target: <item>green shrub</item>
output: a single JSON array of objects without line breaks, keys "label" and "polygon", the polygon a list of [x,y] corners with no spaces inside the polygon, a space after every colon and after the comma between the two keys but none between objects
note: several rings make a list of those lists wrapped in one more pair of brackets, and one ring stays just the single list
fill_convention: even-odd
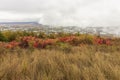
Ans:
[{"label": "green shrub", "polygon": [[4,35],[3,36],[2,32],[0,32],[0,41],[6,41],[6,39]]}]

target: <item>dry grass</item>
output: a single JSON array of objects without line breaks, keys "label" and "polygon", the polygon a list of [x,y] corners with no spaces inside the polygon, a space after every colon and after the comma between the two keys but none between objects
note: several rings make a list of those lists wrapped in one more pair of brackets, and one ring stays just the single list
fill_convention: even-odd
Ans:
[{"label": "dry grass", "polygon": [[30,49],[28,50],[16,49],[16,51],[9,51],[11,50],[5,51],[1,51],[0,62],[0,80],[120,80],[120,54],[119,47],[111,47],[101,46],[97,47],[93,46],[84,46],[80,47],[73,47],[69,52],[64,50],[56,49],[36,50],[30,51]]}]

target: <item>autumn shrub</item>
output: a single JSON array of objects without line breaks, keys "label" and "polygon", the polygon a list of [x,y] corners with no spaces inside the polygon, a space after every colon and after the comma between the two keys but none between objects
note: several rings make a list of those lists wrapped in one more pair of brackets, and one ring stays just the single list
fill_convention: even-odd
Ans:
[{"label": "autumn shrub", "polygon": [[62,42],[69,43],[73,41],[76,37],[74,36],[66,36],[68,37],[63,37],[59,38],[59,41]]},{"label": "autumn shrub", "polygon": [[16,31],[15,32],[9,31],[4,31],[6,32],[1,32],[0,36],[1,41],[7,41],[6,45],[7,43],[7,45],[4,46],[7,48],[13,48],[17,46],[13,44],[18,43],[20,44],[17,44],[18,47],[23,48],[38,48],[38,49],[42,48],[46,48],[48,46],[56,46],[58,45],[59,47],[58,43],[61,43],[66,45],[67,44],[71,45],[72,46],[78,46],[82,44],[89,45],[102,45],[102,44],[110,46],[111,44],[112,46],[112,42],[111,41],[115,42],[116,38],[115,40],[113,40],[106,38],[99,38],[93,35],[87,34],[88,35],[84,34],[74,34],[66,33],[62,33],[54,34],[56,33],[46,34],[42,32],[38,32],[38,33],[23,31],[24,32]]},{"label": "autumn shrub", "polygon": [[85,40],[85,44],[94,44],[94,38],[92,37],[88,37],[86,38],[85,38],[84,42]]},{"label": "autumn shrub", "polygon": [[11,49],[19,47],[19,45],[20,43],[15,41],[11,41],[13,42],[6,43],[5,48],[10,48]]},{"label": "autumn shrub", "polygon": [[73,45],[88,44],[89,45],[90,44],[94,44],[94,37],[92,36],[86,36],[88,37],[82,36],[77,36],[79,37],[74,38],[71,43]]},{"label": "autumn shrub", "polygon": [[94,43],[98,45],[102,45],[103,44],[108,45],[112,45],[113,44],[111,39],[102,38],[100,37],[101,38],[98,37],[94,39]]}]

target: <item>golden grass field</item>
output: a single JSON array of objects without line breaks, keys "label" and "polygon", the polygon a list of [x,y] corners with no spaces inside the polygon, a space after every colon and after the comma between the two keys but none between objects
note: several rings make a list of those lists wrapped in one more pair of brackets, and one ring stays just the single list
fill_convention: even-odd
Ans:
[{"label": "golden grass field", "polygon": [[97,46],[93,45],[85,45],[81,46],[73,47],[61,48],[57,48],[39,49],[41,50],[35,49],[36,50],[30,49],[18,49],[20,48],[13,50],[5,49],[0,49],[0,80],[120,80],[120,47],[118,46],[111,46],[101,45]]}]

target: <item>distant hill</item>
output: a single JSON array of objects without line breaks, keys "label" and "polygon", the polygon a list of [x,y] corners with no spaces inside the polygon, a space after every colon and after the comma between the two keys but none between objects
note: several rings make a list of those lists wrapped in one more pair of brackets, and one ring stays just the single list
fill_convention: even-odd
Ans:
[{"label": "distant hill", "polygon": [[11,25],[18,24],[40,24],[37,22],[0,22],[0,24],[7,24]]}]

